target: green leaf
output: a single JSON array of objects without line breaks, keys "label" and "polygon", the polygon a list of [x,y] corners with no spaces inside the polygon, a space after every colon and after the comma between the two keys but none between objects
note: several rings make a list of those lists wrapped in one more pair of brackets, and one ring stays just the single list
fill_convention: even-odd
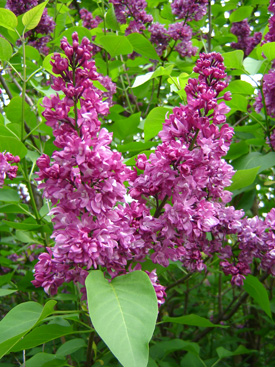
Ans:
[{"label": "green leaf", "polygon": [[0,8],[0,26],[5,27],[3,28],[9,29],[13,31],[16,27],[18,22],[17,21],[16,15],[11,11],[7,9],[3,8]]},{"label": "green leaf", "polygon": [[9,42],[5,39],[1,37],[0,40],[0,59],[3,61],[7,61],[11,58],[12,54],[12,47]]},{"label": "green leaf", "polygon": [[245,290],[254,300],[268,316],[272,319],[270,304],[269,297],[268,299],[268,294],[263,284],[255,277],[251,275],[248,275],[244,281],[244,288]]},{"label": "green leaf", "polygon": [[270,152],[267,154],[263,154],[259,152],[252,152],[240,158],[239,158],[233,162],[234,169],[239,170],[249,169],[251,168],[260,167],[258,173],[260,173],[265,170],[275,166],[275,152]]},{"label": "green leaf", "polygon": [[0,288],[0,297],[1,297],[17,292],[17,290],[11,289]]},{"label": "green leaf", "polygon": [[232,143],[230,146],[230,148],[226,156],[225,155],[225,159],[229,160],[233,160],[248,153],[249,149],[249,146],[243,141],[236,143]]},{"label": "green leaf", "polygon": [[275,58],[275,42],[270,42],[263,44],[261,48],[264,54],[269,61],[273,61]]},{"label": "green leaf", "polygon": [[41,19],[44,9],[46,6],[48,2],[49,1],[46,1],[42,3],[31,9],[25,13],[24,14],[22,20],[22,22],[26,29],[29,30],[34,29],[39,23]]},{"label": "green leaf", "polygon": [[153,109],[152,109],[148,115],[145,121],[144,128],[144,137],[145,141],[147,141],[155,137],[162,129],[163,124],[165,121],[165,117],[169,111],[171,110],[164,107],[157,107]]},{"label": "green leaf", "polygon": [[216,351],[220,359],[221,359],[238,355],[244,354],[248,354],[253,353],[258,351],[254,350],[250,350],[245,347],[241,345],[240,344],[234,352],[229,351],[223,347],[220,347],[216,348]]},{"label": "green leaf", "polygon": [[180,366],[183,367],[204,367],[206,366],[201,360],[199,356],[190,352],[186,354],[181,360]]},{"label": "green leaf", "polygon": [[128,38],[128,39],[132,45],[134,50],[135,51],[144,57],[151,59],[158,60],[159,60],[159,57],[155,50],[150,41],[141,34],[137,33],[132,33],[126,37]]},{"label": "green leaf", "polygon": [[138,87],[143,84],[152,79],[155,78],[162,76],[170,76],[173,69],[174,65],[169,65],[169,66],[165,68],[161,66],[157,68],[154,72],[150,72],[143,75],[137,76],[132,86],[132,88],[134,88]]},{"label": "green leaf", "polygon": [[241,50],[236,50],[234,51],[221,54],[224,59],[224,64],[227,68],[238,69],[243,69],[243,62],[244,52]]},{"label": "green leaf", "polygon": [[20,304],[16,306],[1,320],[0,325],[1,332],[0,335],[0,359],[11,350],[12,347],[30,330],[39,322],[45,318],[52,313],[54,306],[57,302],[52,300],[47,302],[44,308],[39,304],[35,302],[27,302]]},{"label": "green leaf", "polygon": [[229,19],[232,23],[235,22],[239,22],[247,18],[249,18],[253,10],[253,7],[249,6],[241,6],[236,10],[232,12],[229,18]]},{"label": "green leaf", "polygon": [[252,95],[254,92],[255,88],[249,83],[245,81],[241,80],[235,80],[231,82],[230,82],[228,87],[223,91],[225,92],[230,91],[231,93],[242,94]]},{"label": "green leaf", "polygon": [[[20,125],[22,120],[22,98],[19,96],[17,96],[12,98],[6,110],[6,113],[7,117],[12,123],[16,123]],[[37,124],[37,118],[27,102],[25,102],[25,111],[24,109],[25,117],[25,122],[26,120],[28,126],[35,127]]]},{"label": "green leaf", "polygon": [[86,344],[84,340],[80,338],[75,339],[71,340],[70,340],[66,342],[60,346],[56,353],[56,356],[61,357],[63,357],[69,355],[82,348],[86,346]]},{"label": "green leaf", "polygon": [[150,356],[154,359],[162,359],[167,355],[176,351],[180,351],[185,350],[198,355],[200,351],[200,348],[198,344],[193,342],[181,340],[182,339],[171,339],[173,340],[161,341],[160,341],[151,347],[150,348]]},{"label": "green leaf", "polygon": [[165,322],[169,322],[181,324],[186,325],[202,327],[214,327],[227,328],[227,326],[216,324],[214,324],[207,319],[195,314],[189,314],[191,315],[187,315],[179,317],[172,317],[164,316],[162,321]]},{"label": "green leaf", "polygon": [[105,35],[107,36],[96,37],[96,41],[95,43],[102,47],[113,57],[121,55],[125,55],[129,54],[133,52],[133,48],[131,44],[128,39],[124,36],[110,35]]},{"label": "green leaf", "polygon": [[57,367],[68,366],[67,361],[64,359],[59,359],[56,355],[52,354],[44,353],[41,352],[36,354],[32,357],[26,361],[25,367]]},{"label": "green leaf", "polygon": [[243,63],[243,65],[245,69],[248,73],[252,75],[257,74],[265,60],[256,60],[252,58],[248,57],[246,57]]},{"label": "green leaf", "polygon": [[147,274],[141,271],[135,271],[125,275],[119,276],[110,282],[106,279],[101,271],[91,271],[86,280],[86,284],[89,312],[94,327],[99,335],[119,361],[125,367],[146,367],[148,362],[149,350],[148,344],[151,338],[153,333],[158,312],[156,293]]},{"label": "green leaf", "polygon": [[258,173],[260,166],[250,169],[240,170],[235,173],[232,179],[232,184],[226,189],[232,191],[236,190],[241,189],[250,185],[253,183]]},{"label": "green leaf", "polygon": [[247,112],[247,108],[248,102],[246,98],[242,95],[233,94],[232,97],[232,98],[230,101],[226,101],[226,103],[230,108],[238,111]]},{"label": "green leaf", "polygon": [[4,220],[3,219],[3,223],[7,224],[10,228],[20,229],[25,230],[34,230],[38,229],[42,227],[42,225],[35,223],[37,222],[32,223],[28,222],[15,222]]},{"label": "green leaf", "polygon": [[4,151],[9,152],[15,156],[18,155],[21,159],[25,157],[28,151],[24,144],[20,141],[17,139],[13,137],[1,136],[0,134],[0,151],[2,152]]},{"label": "green leaf", "polygon": [[10,189],[0,189],[0,201],[7,202],[18,202],[20,201],[20,197],[16,190]]},{"label": "green leaf", "polygon": [[46,343],[62,336],[69,335],[75,333],[72,326],[64,326],[56,324],[47,324],[49,325],[44,325],[37,327],[29,333],[14,346],[10,351],[15,352],[26,349],[30,349],[42,344]]},{"label": "green leaf", "polygon": [[139,130],[138,126],[140,123],[140,113],[136,113],[127,118],[120,119],[115,121],[112,125],[108,126],[108,130],[114,133],[114,137],[119,139],[120,140],[132,140],[132,136],[138,132]]},{"label": "green leaf", "polygon": [[110,7],[107,12],[106,15],[105,22],[106,20],[106,27],[111,29],[115,31],[119,31],[120,29],[120,25],[117,20],[115,13],[113,4],[110,4]]}]

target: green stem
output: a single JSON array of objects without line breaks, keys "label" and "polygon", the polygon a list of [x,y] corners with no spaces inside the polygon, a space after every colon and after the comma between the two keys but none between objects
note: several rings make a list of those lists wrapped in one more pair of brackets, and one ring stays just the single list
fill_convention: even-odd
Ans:
[{"label": "green stem", "polygon": [[25,111],[25,104],[26,86],[26,56],[24,32],[23,35],[21,39],[22,43],[23,55],[23,78],[22,97],[22,112],[21,131],[21,141],[23,142],[24,137],[24,133],[25,129],[24,129]]},{"label": "green stem", "polygon": [[131,103],[126,89],[124,81],[122,75],[120,75],[120,79],[123,89],[127,102],[129,109],[131,113],[132,115],[133,113],[133,111]]},{"label": "green stem", "polygon": [[211,0],[208,0],[208,20],[209,24],[208,37],[208,53],[212,52],[211,51],[211,38],[212,30],[211,13]]},{"label": "green stem", "polygon": [[199,131],[199,129],[197,129],[194,137],[190,144],[189,149],[191,152],[193,148],[197,138]]},{"label": "green stem", "polygon": [[26,181],[26,183],[30,197],[31,202],[33,210],[34,210],[35,217],[37,222],[40,223],[41,221],[41,220],[36,203],[32,187],[28,174],[28,171],[26,159],[24,158],[22,161],[23,168],[21,165],[21,167],[25,181]]},{"label": "green stem", "polygon": [[161,212],[161,211],[166,203],[169,197],[167,196],[169,195],[166,195],[161,203],[157,208],[154,214],[154,218],[158,218],[160,216]]}]

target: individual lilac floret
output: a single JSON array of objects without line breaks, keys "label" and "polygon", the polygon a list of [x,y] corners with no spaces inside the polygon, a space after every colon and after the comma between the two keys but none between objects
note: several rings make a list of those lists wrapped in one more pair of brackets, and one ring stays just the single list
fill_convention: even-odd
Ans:
[{"label": "individual lilac floret", "polygon": [[5,178],[8,176],[9,179],[13,180],[16,176],[18,168],[16,165],[12,165],[13,163],[17,163],[21,160],[18,156],[14,156],[10,153],[8,153],[2,152],[4,153],[0,153],[0,188],[3,187]]},{"label": "individual lilac floret", "polygon": [[231,32],[232,33],[238,37],[238,41],[236,44],[235,42],[231,43],[231,47],[242,50],[244,51],[244,55],[247,56],[251,53],[256,46],[261,42],[262,37],[262,33],[260,32],[255,32],[253,36],[250,36],[251,32],[247,19],[244,20],[240,22],[238,22],[232,23]]},{"label": "individual lilac floret", "polygon": [[172,11],[174,15],[176,15],[178,19],[184,19],[185,21],[200,20],[207,12],[207,10],[208,0],[174,0],[171,4]]},{"label": "individual lilac floret", "polygon": [[80,12],[80,16],[83,22],[83,27],[90,29],[97,28],[99,24],[103,21],[99,16],[93,17],[92,13],[85,9],[81,9]]}]

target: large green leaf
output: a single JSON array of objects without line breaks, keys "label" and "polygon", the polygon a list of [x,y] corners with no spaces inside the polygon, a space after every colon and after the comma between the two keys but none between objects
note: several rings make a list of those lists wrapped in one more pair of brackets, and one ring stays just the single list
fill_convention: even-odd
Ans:
[{"label": "large green leaf", "polygon": [[232,183],[227,189],[231,191],[238,190],[248,186],[252,184],[254,181],[258,173],[260,166],[253,168],[250,169],[240,170],[235,173],[232,179],[233,182]]},{"label": "large green leaf", "polygon": [[193,352],[188,352],[181,360],[180,366],[183,367],[205,367],[206,365],[202,362],[200,357],[198,355],[191,353]]},{"label": "large green leaf", "polygon": [[120,25],[117,20],[115,13],[113,4],[109,4],[110,7],[107,12],[106,15],[105,22],[106,20],[106,27],[111,29],[115,31],[119,31],[120,29]]},{"label": "large green leaf", "polygon": [[16,290],[12,289],[0,288],[0,297],[6,296],[11,294],[18,291],[15,289]]},{"label": "large green leaf", "polygon": [[116,278],[110,282],[106,279],[101,271],[91,271],[86,280],[86,284],[89,312],[94,327],[99,335],[124,367],[146,367],[148,362],[149,350],[148,344],[151,338],[153,333],[158,312],[156,293],[147,274],[141,271],[136,271]]},{"label": "large green leaf", "polygon": [[2,189],[4,188],[0,189],[0,201],[7,202],[18,202],[20,201],[20,197],[16,190],[10,189]]},{"label": "large green leaf", "polygon": [[241,345],[239,345],[236,350],[232,352],[228,350],[223,347],[218,347],[216,350],[217,353],[220,359],[226,358],[229,357],[244,354],[248,354],[253,353],[258,351],[254,350],[250,350],[245,347]]},{"label": "large green leaf", "polygon": [[251,14],[253,10],[253,7],[249,6],[240,6],[238,9],[232,12],[229,18],[231,22],[239,22],[249,17]]},{"label": "large green leaf", "polygon": [[2,38],[0,38],[0,59],[4,61],[8,61],[11,58],[12,54],[12,48],[10,44],[6,39]]},{"label": "large green leaf", "polygon": [[131,44],[128,39],[124,36],[111,35],[107,35],[105,36],[97,37],[96,39],[96,43],[102,47],[113,57],[121,55],[125,55],[129,54],[133,52],[133,48]]},{"label": "large green leaf", "polygon": [[46,343],[57,338],[74,333],[72,326],[64,326],[56,324],[47,324],[49,325],[44,325],[37,327],[28,334],[15,345],[10,351],[15,352],[26,349],[30,349],[42,344]]},{"label": "large green leaf", "polygon": [[229,91],[232,93],[243,94],[252,95],[254,92],[255,88],[249,83],[245,81],[241,80],[235,80],[231,82],[230,82],[229,86],[223,91],[225,92]]},{"label": "large green leaf", "polygon": [[238,69],[242,69],[243,67],[242,63],[243,61],[244,52],[241,50],[235,50],[235,51],[224,53],[222,55],[224,59],[224,65],[228,68]]},{"label": "large green leaf", "polygon": [[273,61],[275,58],[275,42],[269,42],[267,43],[262,45],[262,47],[261,47],[264,54],[269,61]]},{"label": "large green leaf", "polygon": [[9,152],[15,156],[18,155],[21,159],[25,157],[28,151],[24,144],[19,140],[13,137],[1,136],[0,134],[0,151],[2,152],[4,151]]},{"label": "large green leaf", "polygon": [[165,322],[177,323],[180,324],[193,326],[204,327],[215,327],[226,328],[227,326],[216,324],[214,324],[207,319],[195,314],[189,314],[191,315],[186,315],[179,317],[171,317],[165,316],[162,321]]},{"label": "large green leaf", "polygon": [[63,357],[69,355],[74,352],[86,346],[85,340],[81,338],[77,338],[77,339],[70,340],[66,342],[60,346],[56,353],[56,356],[61,357]]},{"label": "large green leaf", "polygon": [[29,30],[34,29],[39,23],[41,19],[44,9],[46,6],[48,2],[47,0],[46,2],[44,2],[31,9],[24,14],[22,18],[22,22],[26,29]]},{"label": "large green leaf", "polygon": [[15,346],[23,336],[37,324],[51,314],[56,301],[51,300],[46,303],[44,308],[39,304],[35,302],[27,302],[20,304],[16,306],[1,320],[0,325],[0,358],[9,352],[11,348]]},{"label": "large green leaf", "polygon": [[233,160],[248,153],[249,149],[249,146],[243,141],[236,143],[232,143],[230,146],[230,148],[225,158],[229,160]]},{"label": "large green leaf", "polygon": [[68,366],[68,364],[66,360],[57,356],[53,354],[43,353],[42,352],[36,354],[32,357],[26,361],[25,367],[57,367]]},{"label": "large green leaf", "polygon": [[193,342],[183,340],[179,339],[171,339],[173,340],[161,341],[160,341],[151,347],[150,348],[150,356],[154,359],[161,359],[172,352],[185,350],[198,355],[200,351],[200,348],[198,344]]},{"label": "large green leaf", "polygon": [[135,113],[137,114],[133,114],[127,118],[119,119],[116,120],[113,124],[108,126],[108,130],[112,132],[113,132],[114,138],[119,138],[117,139],[126,141],[130,139],[132,142],[132,137],[140,131],[138,127],[140,123],[140,113]]},{"label": "large green leaf", "polygon": [[266,290],[262,283],[255,277],[251,275],[248,275],[244,281],[244,288],[247,293],[253,298],[255,302],[257,302],[264,312],[272,319],[270,304],[267,291]]},{"label": "large green leaf", "polygon": [[165,121],[165,117],[167,113],[171,111],[170,109],[163,107],[157,107],[153,109],[152,109],[148,115],[145,121],[144,128],[144,137],[145,141],[147,141],[155,137],[162,129],[163,124]]},{"label": "large green leaf", "polygon": [[132,45],[134,50],[135,51],[144,57],[146,57],[150,59],[159,60],[159,57],[151,43],[146,37],[141,34],[137,33],[132,33],[126,37],[128,38],[128,39]]},{"label": "large green leaf", "polygon": [[159,67],[153,72],[145,73],[147,74],[137,76],[132,86],[132,88],[135,88],[140,86],[150,80],[161,76],[170,76],[172,72],[174,65],[169,65],[169,66],[165,68],[161,66]]},{"label": "large green leaf", "polygon": [[18,22],[17,21],[16,15],[11,11],[7,9],[3,8],[1,8],[0,11],[0,26],[5,27],[3,28],[9,29],[13,31],[16,27]]},{"label": "large green leaf", "polygon": [[259,152],[252,152],[240,158],[236,159],[233,163],[235,169],[238,170],[250,169],[251,168],[260,167],[258,173],[260,173],[265,170],[275,166],[275,152],[271,152],[267,154],[263,154]]}]

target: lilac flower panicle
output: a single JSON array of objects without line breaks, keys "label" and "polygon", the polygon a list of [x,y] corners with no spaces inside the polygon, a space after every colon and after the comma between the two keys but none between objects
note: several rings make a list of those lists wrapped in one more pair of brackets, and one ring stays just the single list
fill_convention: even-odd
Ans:
[{"label": "lilac flower panicle", "polygon": [[185,21],[200,20],[207,12],[207,10],[208,0],[175,0],[171,2],[172,13],[177,16],[178,19],[184,19]]},{"label": "lilac flower panicle", "polygon": [[90,29],[97,28],[99,24],[103,21],[99,16],[93,17],[92,13],[87,10],[83,8],[83,9],[80,10],[80,16],[83,22],[83,27]]},{"label": "lilac flower panicle", "polygon": [[[262,90],[264,96],[267,114],[272,117],[274,118],[275,116],[275,95],[274,97],[275,89],[275,69],[271,68],[268,73],[264,75],[263,79]],[[256,111],[256,112],[260,113],[260,112],[263,107],[262,99],[262,95],[260,91],[259,91],[258,95],[256,98],[254,106]]]},{"label": "lilac flower panicle", "polygon": [[232,33],[238,37],[238,41],[236,44],[235,42],[231,43],[231,47],[242,50],[244,51],[244,55],[247,56],[251,53],[256,46],[261,42],[262,37],[262,33],[260,32],[255,32],[253,36],[250,36],[251,32],[247,19],[244,20],[240,22],[238,22],[232,23],[231,32]]},{"label": "lilac flower panicle", "polygon": [[[122,163],[121,154],[110,149],[112,135],[102,127],[98,116],[107,114],[110,104],[111,94],[115,92],[115,86],[108,77],[101,76],[96,70],[94,62],[91,58],[93,48],[87,38],[83,38],[80,44],[77,34],[73,33],[71,46],[64,37],[61,42],[61,47],[67,58],[62,58],[59,54],[55,54],[52,63],[53,71],[60,76],[54,79],[53,89],[65,93],[63,101],[58,95],[44,98],[43,103],[45,109],[43,113],[47,124],[52,127],[56,146],[60,149],[53,153],[51,158],[44,154],[37,160],[39,187],[44,190],[43,196],[52,201],[53,206],[52,210],[54,229],[52,237],[55,243],[39,256],[39,260],[35,267],[35,279],[32,283],[37,287],[42,285],[47,293],[55,294],[62,283],[73,281],[83,284],[90,268],[96,269],[100,266],[105,268],[112,278],[126,273],[129,260],[142,261],[148,251],[144,246],[144,241],[138,232],[137,219],[149,211],[137,203],[126,204],[125,199],[126,190],[123,182],[135,174]],[[102,101],[103,93],[93,86],[93,80],[97,80],[107,88],[110,94],[107,100]],[[153,281],[160,299],[164,297],[164,288],[157,283],[154,273]],[[76,108],[77,116],[73,117],[71,113]]]},{"label": "lilac flower panicle", "polygon": [[17,164],[20,160],[21,159],[17,156],[13,156],[11,153],[5,152],[1,153],[0,154],[0,188],[3,187],[5,178],[7,177],[12,180],[16,177],[17,172],[18,168],[16,165],[12,165],[13,163]]}]

